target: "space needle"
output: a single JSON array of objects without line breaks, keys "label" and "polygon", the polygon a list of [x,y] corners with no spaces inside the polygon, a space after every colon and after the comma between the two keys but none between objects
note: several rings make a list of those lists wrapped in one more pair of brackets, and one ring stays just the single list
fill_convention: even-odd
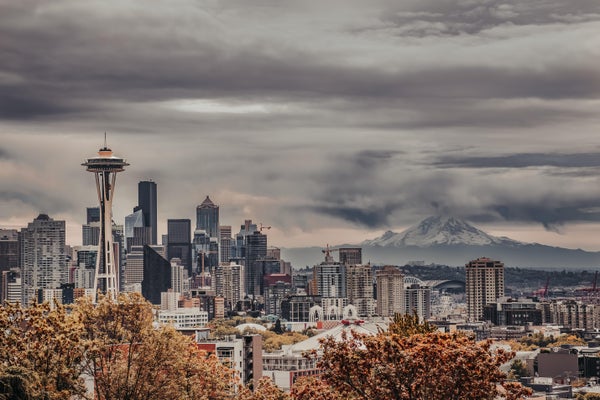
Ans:
[{"label": "space needle", "polygon": [[97,292],[99,288],[111,299],[116,300],[119,292],[116,267],[113,250],[112,219],[112,202],[114,195],[116,176],[117,172],[123,171],[125,166],[129,165],[124,159],[114,156],[112,150],[107,147],[105,133],[104,147],[98,151],[98,156],[89,159],[81,165],[87,167],[86,170],[95,174],[95,179],[100,207],[100,236],[98,252],[96,259],[93,300],[96,304],[97,296]]}]

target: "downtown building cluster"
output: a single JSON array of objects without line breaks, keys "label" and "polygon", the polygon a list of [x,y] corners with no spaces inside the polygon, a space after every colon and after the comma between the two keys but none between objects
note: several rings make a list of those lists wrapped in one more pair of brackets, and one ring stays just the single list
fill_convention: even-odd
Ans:
[{"label": "downtown building cluster", "polygon": [[[358,246],[324,250],[324,261],[309,270],[294,273],[291,264],[282,260],[279,248],[268,246],[267,227],[245,220],[236,233],[230,225],[221,225],[219,207],[207,196],[196,208],[196,221],[180,218],[167,220],[167,233],[161,237],[161,243],[154,242],[157,233],[157,184],[151,180],[138,183],[138,204],[121,224],[111,221],[113,263],[118,273],[116,279],[119,292],[138,292],[164,311],[163,319],[171,318],[181,326],[202,326],[210,319],[245,313],[257,316],[265,315],[291,322],[309,322],[393,315],[398,312],[417,311],[424,320],[430,317],[430,287],[404,281],[404,276],[398,268],[390,266],[378,267],[362,263],[362,250]],[[81,245],[71,247],[65,243],[65,221],[57,221],[42,213],[21,230],[2,230],[0,238],[0,267],[2,271],[1,300],[29,304],[32,300],[69,303],[84,295],[93,296],[96,283],[96,268],[100,261],[98,251],[102,236],[101,212],[97,206],[85,209],[86,220],[81,229]],[[334,260],[333,253],[338,253],[340,259]],[[96,290],[102,291],[103,287],[97,285]]]}]

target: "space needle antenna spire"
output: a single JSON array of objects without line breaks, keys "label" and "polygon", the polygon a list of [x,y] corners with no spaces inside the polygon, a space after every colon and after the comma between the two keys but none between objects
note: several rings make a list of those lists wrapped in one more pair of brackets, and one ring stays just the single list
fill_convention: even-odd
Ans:
[{"label": "space needle antenna spire", "polygon": [[86,170],[95,174],[95,180],[100,208],[100,236],[98,252],[96,259],[93,300],[96,304],[98,291],[102,291],[108,297],[114,300],[117,300],[119,290],[118,279],[118,261],[115,256],[112,232],[112,202],[113,200],[117,173],[123,171],[125,166],[129,165],[125,159],[113,155],[112,150],[107,146],[106,135],[105,131],[104,138],[104,147],[98,151],[98,156],[90,158],[82,164]]}]

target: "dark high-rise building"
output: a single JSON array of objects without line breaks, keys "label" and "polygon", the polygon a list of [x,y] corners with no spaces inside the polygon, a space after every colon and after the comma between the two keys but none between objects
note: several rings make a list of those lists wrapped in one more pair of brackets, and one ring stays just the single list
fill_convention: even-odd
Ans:
[{"label": "dark high-rise building", "polygon": [[341,264],[348,265],[358,265],[362,264],[362,248],[358,247],[343,247],[338,249],[339,253],[339,260]]},{"label": "dark high-rise building", "polygon": [[201,205],[197,206],[196,211],[196,230],[205,230],[209,237],[219,238],[219,206],[215,205],[210,199],[208,195]]},{"label": "dark high-rise building", "polygon": [[18,231],[11,229],[3,230],[5,229],[0,229],[0,271],[6,271],[19,266],[19,261],[20,257],[19,250],[19,244]]},{"label": "dark high-rise building", "polygon": [[86,218],[87,224],[91,224],[93,222],[100,222],[100,208],[98,207],[87,207],[86,210]]},{"label": "dark high-rise building", "polygon": [[233,242],[232,235],[232,228],[230,225],[226,226],[221,225],[219,228],[219,240],[220,258],[220,262],[224,263],[228,263],[232,256],[232,246]]},{"label": "dark high-rise building", "polygon": [[169,219],[167,222],[167,259],[178,258],[181,260],[181,265],[185,266],[188,272],[188,276],[192,276],[192,254],[191,231],[191,219]]},{"label": "dark high-rise building", "polygon": [[267,248],[267,236],[258,231],[254,231],[253,234],[246,236],[246,262],[245,273],[246,293],[249,295],[261,295],[261,289],[263,285],[263,279],[264,273],[263,269],[264,265],[260,261],[266,258]]},{"label": "dark high-rise building", "polygon": [[138,185],[138,207],[134,208],[134,212],[138,210],[142,210],[144,221],[144,226],[149,227],[151,231],[150,237],[151,239],[151,244],[157,244],[157,187],[155,182],[151,181],[140,181]]},{"label": "dark high-rise building", "polygon": [[[0,230],[0,287],[5,287],[4,283],[2,280],[2,273],[19,267],[20,254],[19,247],[19,238],[18,231],[10,229],[11,230]],[[7,296],[3,292],[0,300],[3,300]]]},{"label": "dark high-rise building", "polygon": [[171,289],[171,264],[160,254],[150,246],[146,245],[143,248],[143,279],[141,284],[142,288],[142,294],[144,298],[153,304],[161,304],[161,292],[167,292],[170,287]]},{"label": "dark high-rise building", "polygon": [[100,222],[91,222],[82,226],[82,246],[98,246],[100,238]]}]

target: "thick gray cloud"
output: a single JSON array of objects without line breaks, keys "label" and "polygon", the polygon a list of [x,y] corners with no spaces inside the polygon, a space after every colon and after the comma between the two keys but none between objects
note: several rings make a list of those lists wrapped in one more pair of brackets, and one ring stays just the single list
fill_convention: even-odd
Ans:
[{"label": "thick gray cloud", "polygon": [[568,154],[552,153],[548,154],[540,153],[525,153],[521,154],[511,154],[502,156],[498,156],[459,158],[442,158],[438,163],[438,165],[446,167],[490,168],[520,168],[536,166],[545,166],[571,168],[590,167],[600,167],[600,153],[586,153]]},{"label": "thick gray cloud", "polygon": [[600,44],[600,6],[594,1],[405,0],[400,2],[318,1],[155,1],[151,7],[141,1],[0,1],[0,187],[0,224],[17,225],[44,211],[79,224],[87,207],[95,203],[92,180],[79,164],[96,150],[106,130],[112,147],[132,164],[119,178],[115,215],[120,220],[135,206],[137,180],[154,179],[159,185],[160,219],[193,217],[193,208],[208,194],[221,205],[225,223],[235,225],[250,217],[274,226],[272,233],[285,244],[292,243],[298,230],[308,232],[333,228],[368,231],[404,226],[433,213],[450,213],[483,223],[498,221],[541,224],[549,229],[580,221],[597,222],[600,193],[597,177],[600,142],[597,135],[600,82],[597,66]]}]

